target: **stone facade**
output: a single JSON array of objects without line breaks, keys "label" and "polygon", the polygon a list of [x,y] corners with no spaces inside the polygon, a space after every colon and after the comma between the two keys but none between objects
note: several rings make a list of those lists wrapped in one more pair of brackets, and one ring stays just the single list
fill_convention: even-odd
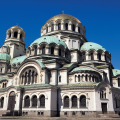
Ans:
[{"label": "stone facade", "polygon": [[72,16],[65,14],[60,14],[49,19],[41,29],[41,37],[36,40],[25,49],[25,32],[21,27],[17,26],[10,27],[7,31],[7,35],[3,46],[0,47],[0,115],[7,114],[7,110],[11,113],[14,109],[16,115],[31,116],[70,116],[88,116],[88,110],[90,117],[97,117],[101,114],[109,114],[120,113],[120,70],[114,69],[114,68],[111,62],[111,54],[104,48],[100,45],[92,42],[88,42],[85,36],[86,32],[85,28],[78,19]]}]

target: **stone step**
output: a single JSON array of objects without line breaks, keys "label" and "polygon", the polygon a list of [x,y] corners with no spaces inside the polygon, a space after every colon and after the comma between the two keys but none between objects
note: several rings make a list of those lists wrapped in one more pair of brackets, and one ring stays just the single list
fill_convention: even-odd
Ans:
[{"label": "stone step", "polygon": [[103,118],[108,118],[106,117],[115,118],[119,118],[120,116],[117,114],[99,114],[98,117]]}]

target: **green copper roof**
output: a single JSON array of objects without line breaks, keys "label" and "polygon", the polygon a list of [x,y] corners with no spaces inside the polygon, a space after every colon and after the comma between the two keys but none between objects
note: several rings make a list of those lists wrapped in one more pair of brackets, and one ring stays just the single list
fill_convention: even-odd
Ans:
[{"label": "green copper roof", "polygon": [[4,80],[8,80],[10,78],[6,77],[0,77],[0,81]]},{"label": "green copper roof", "polygon": [[44,36],[42,37],[41,37],[35,40],[30,46],[32,46],[34,44],[38,44],[43,43],[43,42],[48,44],[53,43],[57,44],[58,46],[61,45],[62,45],[66,48],[67,47],[65,43],[60,39],[56,37],[52,36]]},{"label": "green copper roof", "polygon": [[64,68],[68,68],[70,67],[75,63],[69,63],[71,64],[66,64],[62,67]]},{"label": "green copper roof", "polygon": [[113,76],[120,75],[120,70],[116,69],[112,69]]},{"label": "green copper roof", "polygon": [[35,61],[43,68],[45,68],[45,65],[40,61],[35,59],[31,59],[29,60],[34,60]]},{"label": "green copper roof", "polygon": [[34,88],[39,87],[43,87],[52,86],[49,84],[35,84],[37,85],[33,84],[35,85],[28,85],[20,86],[18,87],[25,88]]},{"label": "green copper roof", "polygon": [[93,49],[97,51],[98,50],[103,50],[105,52],[107,50],[100,45],[96,43],[91,42],[87,42],[83,44],[81,48],[81,52],[82,50],[89,51],[91,49]]},{"label": "green copper roof", "polygon": [[8,47],[8,45],[6,44],[2,45],[5,47]]},{"label": "green copper roof", "polygon": [[21,56],[11,59],[10,62],[11,66],[13,64],[21,63],[20,64],[26,59],[26,55],[22,56]]},{"label": "green copper roof", "polygon": [[6,60],[10,61],[11,58],[10,55],[9,55],[5,53],[0,53],[0,60]]},{"label": "green copper roof", "polygon": [[71,73],[74,72],[85,70],[91,70],[91,69],[84,67],[78,67],[74,68],[71,72]]}]

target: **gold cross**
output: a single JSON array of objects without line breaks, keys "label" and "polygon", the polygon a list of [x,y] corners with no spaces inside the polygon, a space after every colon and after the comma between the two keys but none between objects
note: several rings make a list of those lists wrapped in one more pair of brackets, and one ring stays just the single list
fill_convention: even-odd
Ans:
[{"label": "gold cross", "polygon": [[15,26],[18,26],[18,23],[16,23],[17,25]]},{"label": "gold cross", "polygon": [[64,14],[64,11],[61,12]]}]

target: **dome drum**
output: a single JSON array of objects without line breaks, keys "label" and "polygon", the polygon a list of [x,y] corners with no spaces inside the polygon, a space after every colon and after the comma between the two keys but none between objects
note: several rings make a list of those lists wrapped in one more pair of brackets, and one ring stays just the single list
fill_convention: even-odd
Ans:
[{"label": "dome drum", "polygon": [[27,57],[36,56],[36,55],[40,55],[49,56],[47,55],[51,56],[56,57],[54,56],[59,57],[57,56],[62,57],[66,57],[67,55],[67,47],[65,43],[61,40],[55,37],[51,36],[46,36],[42,37],[36,40],[27,48],[26,53]]},{"label": "dome drum", "polygon": [[110,63],[111,61],[111,55],[107,52],[109,51],[105,51],[107,50],[98,44],[90,42],[88,42],[84,43],[81,47],[81,49],[82,57],[83,61],[90,61],[88,60],[92,61],[90,60],[95,61],[105,61]]},{"label": "dome drum", "polygon": [[52,18],[46,22],[46,23],[41,29],[41,36],[45,35],[59,31],[69,32],[80,34],[85,36],[86,32],[85,28],[78,19],[72,16],[70,18],[70,15],[64,14],[60,14],[62,15],[57,15],[57,17],[53,16],[56,18],[54,19]]},{"label": "dome drum", "polygon": [[20,42],[24,42],[25,34],[24,30],[20,27],[18,26],[14,26],[12,27],[7,30],[7,34],[5,42],[9,41],[9,39],[12,40],[10,39],[17,40],[15,39],[22,41]]}]

